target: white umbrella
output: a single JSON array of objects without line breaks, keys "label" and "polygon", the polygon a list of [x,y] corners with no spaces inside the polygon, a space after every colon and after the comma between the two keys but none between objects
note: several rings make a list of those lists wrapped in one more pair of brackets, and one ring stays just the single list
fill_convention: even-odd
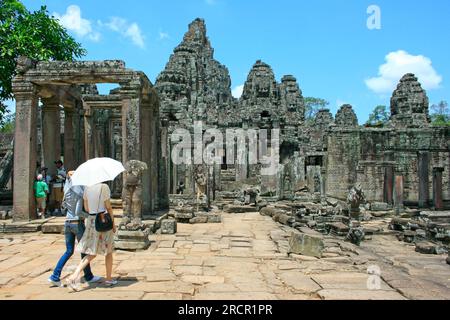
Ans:
[{"label": "white umbrella", "polygon": [[71,178],[73,186],[91,186],[100,183],[113,180],[121,173],[125,171],[125,169],[121,162],[115,160],[110,158],[96,158],[88,161],[79,166]]}]

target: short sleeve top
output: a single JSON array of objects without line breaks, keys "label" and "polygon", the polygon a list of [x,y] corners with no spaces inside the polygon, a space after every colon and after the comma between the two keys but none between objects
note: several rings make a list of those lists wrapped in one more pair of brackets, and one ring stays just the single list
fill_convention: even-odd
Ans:
[{"label": "short sleeve top", "polygon": [[97,184],[97,185],[86,187],[83,198],[88,201],[87,202],[89,210],[89,214],[94,214],[104,212],[106,212],[105,201],[109,200],[111,196],[111,193],[108,185],[104,184]]}]

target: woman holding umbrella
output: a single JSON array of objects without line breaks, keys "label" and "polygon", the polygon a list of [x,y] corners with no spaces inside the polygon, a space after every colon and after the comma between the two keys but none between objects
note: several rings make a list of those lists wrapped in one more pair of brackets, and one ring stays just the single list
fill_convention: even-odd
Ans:
[{"label": "woman holding umbrella", "polygon": [[[106,274],[105,285],[112,286],[118,283],[112,279],[113,256],[114,246],[114,236],[116,229],[114,222],[114,215],[110,200],[111,194],[108,185],[101,182],[114,180],[125,169],[121,163],[112,159],[106,158],[98,158],[89,161],[79,167],[75,172],[72,178],[73,185],[82,185],[86,186],[83,198],[85,210],[89,213],[89,218],[85,220],[86,230],[82,238],[77,247],[77,251],[87,256],[82,259],[75,272],[67,279],[67,284],[73,291],[79,291],[80,276],[85,267],[93,261],[97,255],[105,255]],[[112,222],[110,230],[98,230],[98,225],[99,217],[108,218]]]}]

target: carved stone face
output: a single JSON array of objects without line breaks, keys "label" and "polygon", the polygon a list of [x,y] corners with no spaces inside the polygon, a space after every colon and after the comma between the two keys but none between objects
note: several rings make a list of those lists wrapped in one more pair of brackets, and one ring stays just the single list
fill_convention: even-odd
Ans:
[{"label": "carved stone face", "polygon": [[129,161],[128,161],[125,167],[127,171],[126,170],[127,176],[127,184],[135,184],[139,183],[143,172],[144,171],[148,169],[147,164],[143,162],[135,160],[131,160]]}]

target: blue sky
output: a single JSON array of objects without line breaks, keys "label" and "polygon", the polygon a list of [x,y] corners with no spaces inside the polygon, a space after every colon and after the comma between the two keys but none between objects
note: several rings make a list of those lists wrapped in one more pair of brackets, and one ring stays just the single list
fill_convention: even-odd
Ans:
[{"label": "blue sky", "polygon": [[[118,0],[45,0],[25,0],[25,5],[32,10],[46,4],[50,13],[55,14],[76,38],[88,51],[87,60],[108,59],[120,59],[125,61],[128,67],[144,71],[153,82],[168,60],[173,49],[181,40],[190,22],[197,17],[205,18],[209,37],[215,50],[215,58],[228,67],[231,75],[233,89],[242,85],[255,61],[261,59],[271,65],[279,81],[284,74],[292,74],[297,78],[304,95],[324,98],[330,101],[330,108],[334,114],[341,103],[353,104],[361,123],[367,120],[369,114],[376,105],[383,104],[388,106],[393,87],[402,74],[410,71],[417,74],[425,87],[432,103],[442,100],[450,101],[450,91],[447,82],[450,77],[450,65],[449,60],[450,0],[419,1],[397,0],[319,0],[315,1],[291,0],[172,0],[166,1]],[[381,13],[381,29],[370,30],[367,26],[367,21],[372,14],[366,13],[369,5],[377,5]]]}]

